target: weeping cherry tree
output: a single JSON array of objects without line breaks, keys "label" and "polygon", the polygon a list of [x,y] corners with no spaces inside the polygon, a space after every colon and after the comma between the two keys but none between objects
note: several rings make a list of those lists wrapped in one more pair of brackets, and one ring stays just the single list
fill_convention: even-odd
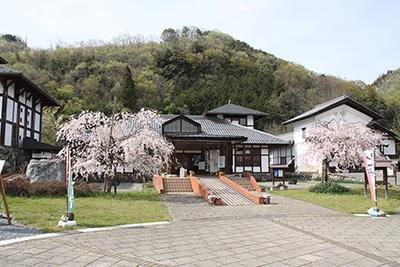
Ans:
[{"label": "weeping cherry tree", "polygon": [[[327,182],[328,176],[327,174],[330,162],[335,162],[337,170],[341,170],[360,167],[363,161],[362,156],[363,151],[367,149],[376,148],[383,143],[384,137],[381,133],[374,132],[364,124],[358,123],[353,124],[343,120],[337,121],[334,117],[331,121],[318,121],[316,126],[307,132],[307,137],[304,144],[306,148],[299,157],[299,165],[309,165],[313,162],[322,161],[322,182]],[[384,159],[384,156],[376,149],[376,159]]]},{"label": "weeping cherry tree", "polygon": [[[153,111],[143,109],[135,114],[125,112],[116,114],[114,119],[111,118],[100,112],[84,111],[77,116],[72,118],[66,123],[61,125],[57,133],[57,138],[70,146],[71,156],[73,160],[72,169],[75,173],[79,173],[86,178],[95,174],[99,175],[103,174],[105,179],[105,190],[110,192],[113,179],[115,178],[115,172],[117,167],[130,167],[134,169],[136,173],[142,176],[149,176],[155,173],[158,168],[168,161],[173,149],[173,145],[166,140],[155,128],[162,123],[161,117]],[[65,155],[65,147],[59,153],[60,158]]]}]

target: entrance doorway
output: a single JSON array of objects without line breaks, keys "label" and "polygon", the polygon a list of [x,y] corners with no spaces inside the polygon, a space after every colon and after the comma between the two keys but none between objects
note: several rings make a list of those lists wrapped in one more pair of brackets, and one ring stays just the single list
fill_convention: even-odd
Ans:
[{"label": "entrance doorway", "polygon": [[187,169],[188,172],[191,171],[191,170],[196,172],[196,174],[199,170],[199,162],[205,159],[202,153],[201,152],[199,153],[178,153],[176,154],[176,158],[178,162],[183,168]]}]

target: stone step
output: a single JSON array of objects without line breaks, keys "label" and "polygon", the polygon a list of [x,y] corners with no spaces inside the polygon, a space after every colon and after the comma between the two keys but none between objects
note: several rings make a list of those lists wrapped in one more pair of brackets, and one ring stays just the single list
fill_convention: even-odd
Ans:
[{"label": "stone step", "polygon": [[223,205],[256,205],[256,203],[242,194],[238,191],[221,180],[217,177],[213,176],[208,177],[204,176],[200,177],[196,176],[212,193],[221,198]]},{"label": "stone step", "polygon": [[228,176],[229,179],[239,185],[245,189],[249,191],[256,191],[252,183],[251,182],[249,177],[233,177],[229,178]]},{"label": "stone step", "polygon": [[164,183],[164,189],[166,193],[189,192],[193,192],[192,186],[190,180],[190,178],[165,178],[163,179]]}]

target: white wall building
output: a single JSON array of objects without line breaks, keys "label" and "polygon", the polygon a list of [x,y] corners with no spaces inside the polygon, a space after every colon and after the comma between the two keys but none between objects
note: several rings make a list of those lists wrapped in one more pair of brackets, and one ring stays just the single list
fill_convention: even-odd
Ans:
[{"label": "white wall building", "polygon": [[350,123],[361,123],[381,132],[387,134],[386,146],[381,146],[381,151],[387,156],[394,159],[397,158],[396,151],[396,141],[397,135],[377,123],[376,120],[382,119],[381,115],[364,106],[345,95],[345,96],[340,97],[316,106],[311,110],[304,113],[283,123],[285,125],[291,124],[293,127],[293,150],[296,161],[296,166],[301,173],[313,173],[322,174],[322,166],[321,162],[316,162],[309,165],[311,166],[300,166],[298,160],[299,156],[303,154],[304,148],[304,142],[307,136],[307,131],[315,126],[317,122],[330,121],[333,117],[337,120],[344,120]]}]

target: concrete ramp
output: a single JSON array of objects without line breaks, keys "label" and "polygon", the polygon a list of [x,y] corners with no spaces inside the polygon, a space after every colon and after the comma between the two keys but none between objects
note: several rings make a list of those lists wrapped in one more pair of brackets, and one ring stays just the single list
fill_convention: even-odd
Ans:
[{"label": "concrete ramp", "polygon": [[196,176],[213,194],[221,198],[222,201],[222,205],[258,205],[254,201],[245,196],[235,189],[226,183],[221,180],[216,176]]}]

